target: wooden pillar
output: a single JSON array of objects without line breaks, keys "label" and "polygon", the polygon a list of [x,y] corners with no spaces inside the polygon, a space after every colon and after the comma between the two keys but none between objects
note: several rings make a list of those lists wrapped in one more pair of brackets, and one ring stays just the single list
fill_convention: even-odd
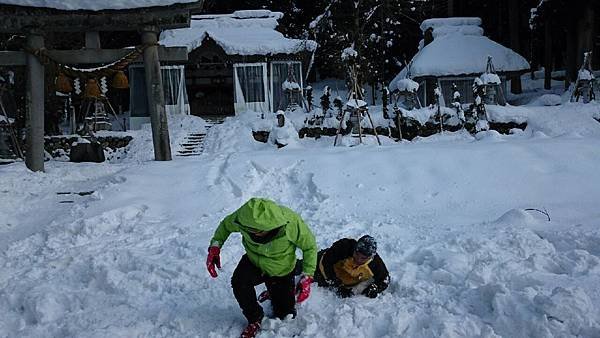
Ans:
[{"label": "wooden pillar", "polygon": [[[44,171],[44,91],[45,85],[44,67],[35,56],[28,54],[27,59],[26,99],[27,112],[27,141],[26,158],[25,160],[27,168],[33,171]],[[27,46],[29,49],[36,50],[44,47],[44,40],[43,36],[36,33],[31,33],[27,35]]]},{"label": "wooden pillar", "polygon": [[160,161],[167,161],[172,160],[167,119],[165,108],[165,103],[161,73],[160,64],[158,56],[158,29],[155,27],[146,27],[142,33],[142,44],[147,45],[152,45],[144,49],[143,57],[145,70],[146,88],[149,113],[150,113],[154,148],[155,160]]}]

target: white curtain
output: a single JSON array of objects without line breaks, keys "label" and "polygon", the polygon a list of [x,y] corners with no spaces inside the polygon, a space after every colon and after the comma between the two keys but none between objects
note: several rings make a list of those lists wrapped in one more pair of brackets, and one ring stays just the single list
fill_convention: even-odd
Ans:
[{"label": "white curtain", "polygon": [[267,94],[267,80],[266,63],[253,63],[251,64],[234,64],[234,71],[235,93],[235,107],[236,113],[242,112],[250,110],[258,112],[269,112],[269,102]]},{"label": "white curtain", "polygon": [[165,102],[166,111],[170,113],[186,114],[190,114],[190,111],[185,83],[185,74],[183,65],[178,65],[176,66],[161,66],[161,72],[162,74]]}]

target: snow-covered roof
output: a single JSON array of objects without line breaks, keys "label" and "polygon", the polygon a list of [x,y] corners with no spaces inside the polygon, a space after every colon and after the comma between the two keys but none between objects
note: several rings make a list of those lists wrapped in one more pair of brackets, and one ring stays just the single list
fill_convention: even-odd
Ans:
[{"label": "snow-covered roof", "polygon": [[160,6],[170,6],[176,4],[184,4],[198,2],[198,0],[65,0],[0,0],[0,5],[11,5],[41,8],[48,8],[62,10],[89,10],[93,11],[106,10],[116,10],[142,8]]},{"label": "snow-covered roof", "polygon": [[[426,46],[422,47],[418,53],[414,56],[410,64],[410,77],[436,76],[449,76],[475,74],[482,74],[486,69],[488,55],[492,56],[494,65],[497,72],[523,71],[530,68],[529,63],[520,55],[512,50],[501,45],[484,36],[480,18],[440,18],[424,20],[420,28],[424,31],[432,27],[434,40]],[[406,77],[408,69],[405,67],[393,81]]]},{"label": "snow-covered roof", "polygon": [[246,10],[223,15],[204,15],[192,16],[191,28],[168,30],[162,33],[160,39],[160,44],[167,46],[185,46],[190,51],[200,47],[208,36],[222,47],[228,55],[258,55],[281,54],[292,54],[302,51],[314,51],[317,47],[317,43],[311,40],[303,40],[286,38],[283,34],[275,30],[278,24],[278,20],[284,15],[279,12],[272,12],[268,10]]}]

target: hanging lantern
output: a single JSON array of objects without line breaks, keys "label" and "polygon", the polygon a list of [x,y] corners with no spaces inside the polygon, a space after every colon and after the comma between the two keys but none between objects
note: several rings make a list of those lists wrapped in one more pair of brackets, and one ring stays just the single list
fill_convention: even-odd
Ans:
[{"label": "hanging lantern", "polygon": [[84,94],[85,99],[86,98],[98,98],[101,96],[101,92],[97,82],[96,79],[88,79],[86,83]]},{"label": "hanging lantern", "polygon": [[124,72],[122,71],[117,71],[114,76],[111,84],[113,88],[120,89],[125,89],[129,88],[129,84],[128,79]]},{"label": "hanging lantern", "polygon": [[72,86],[70,78],[67,77],[64,73],[60,72],[57,77],[56,80],[56,89],[58,92],[65,93],[69,93],[73,91],[73,86]]}]

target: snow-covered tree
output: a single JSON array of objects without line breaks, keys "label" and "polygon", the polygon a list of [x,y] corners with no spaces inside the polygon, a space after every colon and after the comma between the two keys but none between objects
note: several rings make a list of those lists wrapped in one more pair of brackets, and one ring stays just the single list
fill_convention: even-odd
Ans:
[{"label": "snow-covered tree", "polygon": [[368,83],[373,86],[381,84],[395,76],[401,65],[401,60],[394,58],[407,53],[399,40],[405,36],[416,34],[415,26],[421,19],[416,8],[422,5],[422,1],[382,0],[355,0],[351,1],[337,0],[329,0],[323,11],[310,23],[310,28],[320,46],[317,61],[325,75],[335,75],[340,76],[347,71],[340,56],[343,50],[350,46],[357,52],[357,70],[360,84]]},{"label": "snow-covered tree", "polygon": [[465,121],[465,116],[461,101],[461,95],[455,83],[453,83],[452,86],[453,96],[453,100],[452,105],[455,109],[458,117],[463,125],[464,125]]}]

